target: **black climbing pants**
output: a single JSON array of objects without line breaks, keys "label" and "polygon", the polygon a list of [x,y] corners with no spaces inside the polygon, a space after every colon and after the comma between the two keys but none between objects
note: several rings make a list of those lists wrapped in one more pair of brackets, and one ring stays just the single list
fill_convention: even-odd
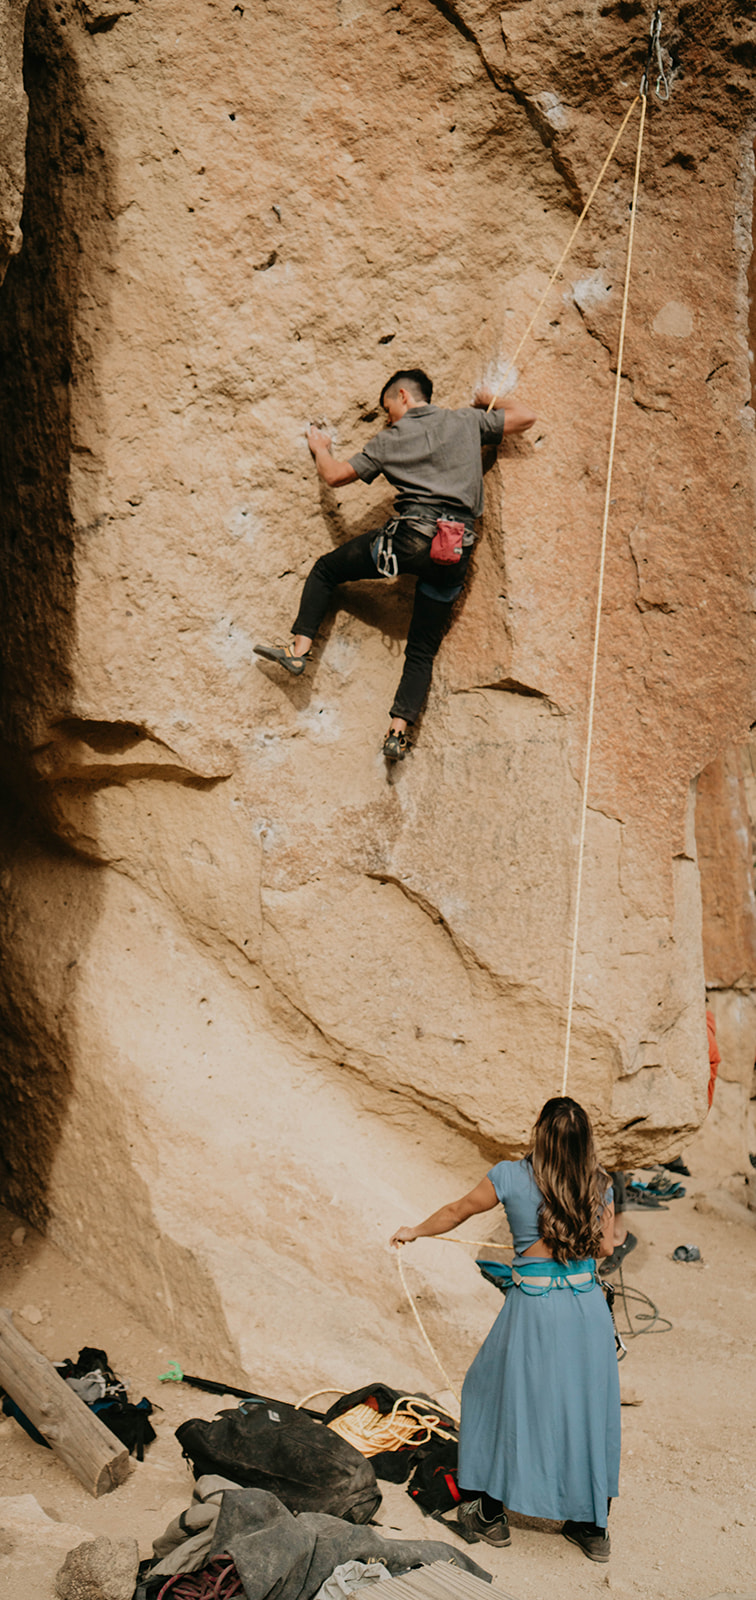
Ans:
[{"label": "black climbing pants", "polygon": [[[459,563],[444,565],[431,561],[429,553],[431,538],[421,534],[408,522],[399,519],[393,530],[393,552],[397,559],[399,573],[411,573],[417,576],[414,604],[405,650],[405,664],[390,714],[413,723],[421,712],[430,684],[434,660],[449,622],[453,602],[461,592],[472,546],[465,546]],[[316,561],[304,585],[298,614],[291,632],[315,638],[336,590],[342,583],[381,578],[370,549],[382,529],[358,536],[324,555]]]}]

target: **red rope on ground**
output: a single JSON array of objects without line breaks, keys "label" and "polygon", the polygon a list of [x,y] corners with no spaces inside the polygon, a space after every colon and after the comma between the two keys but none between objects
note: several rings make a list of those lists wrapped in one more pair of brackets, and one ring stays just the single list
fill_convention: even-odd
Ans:
[{"label": "red rope on ground", "polygon": [[223,1554],[213,1558],[202,1570],[192,1574],[180,1573],[173,1575],[159,1591],[157,1600],[168,1597],[172,1600],[232,1600],[244,1594],[243,1586],[230,1556]]}]

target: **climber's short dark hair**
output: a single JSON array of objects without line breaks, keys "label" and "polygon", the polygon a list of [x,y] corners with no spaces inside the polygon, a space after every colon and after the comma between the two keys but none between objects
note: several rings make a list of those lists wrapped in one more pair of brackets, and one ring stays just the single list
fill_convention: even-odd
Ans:
[{"label": "climber's short dark hair", "polygon": [[386,395],[391,391],[400,387],[406,387],[421,401],[427,404],[431,401],[433,386],[432,381],[424,371],[417,369],[403,369],[394,373],[385,384],[381,392],[379,404],[383,408]]}]

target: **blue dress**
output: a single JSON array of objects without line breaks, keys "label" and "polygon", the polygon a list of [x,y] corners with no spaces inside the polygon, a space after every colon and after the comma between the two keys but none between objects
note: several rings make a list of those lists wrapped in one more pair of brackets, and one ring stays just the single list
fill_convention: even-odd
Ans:
[{"label": "blue dress", "polygon": [[[487,1493],[512,1511],[540,1518],[589,1522],[605,1528],[609,1499],[617,1496],[620,1454],[620,1403],[618,1369],[611,1317],[601,1288],[596,1284],[586,1293],[555,1287],[543,1296],[527,1294],[514,1285],[508,1292],[503,1307],[466,1376],[462,1392],[458,1480],[467,1493]],[[487,1173],[507,1214],[515,1246],[514,1266],[519,1267],[523,1252],[538,1239],[538,1209],[542,1198],[528,1160],[500,1163]]]}]

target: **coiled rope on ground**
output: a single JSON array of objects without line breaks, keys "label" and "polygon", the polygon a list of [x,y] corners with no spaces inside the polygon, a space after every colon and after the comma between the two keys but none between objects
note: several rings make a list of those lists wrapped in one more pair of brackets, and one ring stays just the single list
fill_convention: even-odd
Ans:
[{"label": "coiled rope on ground", "polygon": [[401,1396],[394,1404],[390,1413],[384,1416],[366,1404],[359,1404],[331,1421],[327,1426],[366,1456],[428,1443],[433,1436],[448,1440],[453,1439],[456,1435],[443,1426],[442,1419],[426,1401],[414,1396]]}]

